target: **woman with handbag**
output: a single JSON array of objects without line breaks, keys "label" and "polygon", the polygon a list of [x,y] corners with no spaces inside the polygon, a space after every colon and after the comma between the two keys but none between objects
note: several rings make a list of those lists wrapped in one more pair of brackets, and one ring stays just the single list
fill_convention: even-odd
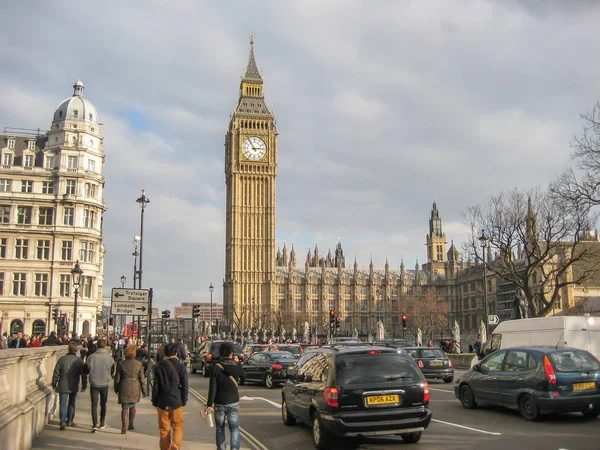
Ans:
[{"label": "woman with handbag", "polygon": [[125,348],[125,360],[121,361],[117,366],[115,377],[115,393],[118,393],[118,402],[122,407],[121,420],[122,418],[122,427],[121,434],[126,434],[127,430],[134,430],[134,423],[136,412],[136,405],[140,400],[140,394],[147,395],[143,366],[141,362],[135,359],[136,355],[136,347],[132,345]]}]

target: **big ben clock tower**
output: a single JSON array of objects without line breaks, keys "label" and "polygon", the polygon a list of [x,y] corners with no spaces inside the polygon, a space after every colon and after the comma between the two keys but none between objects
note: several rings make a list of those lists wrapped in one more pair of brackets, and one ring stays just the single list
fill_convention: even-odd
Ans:
[{"label": "big ben clock tower", "polygon": [[250,53],[246,69],[240,84],[239,101],[231,118],[225,140],[226,222],[226,248],[224,290],[224,313],[231,328],[243,330],[262,325],[265,317],[270,316],[275,296],[275,238],[276,184],[278,145],[278,136],[274,115],[267,107],[264,100],[263,81],[256,64],[254,53],[254,35],[250,35]]}]

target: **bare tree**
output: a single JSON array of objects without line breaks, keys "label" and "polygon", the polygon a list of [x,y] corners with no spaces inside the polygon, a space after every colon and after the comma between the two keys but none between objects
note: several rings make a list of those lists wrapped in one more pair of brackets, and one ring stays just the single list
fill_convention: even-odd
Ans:
[{"label": "bare tree", "polygon": [[408,318],[408,325],[415,330],[420,327],[424,335],[430,338],[438,334],[448,327],[449,302],[433,291],[429,291],[422,296],[411,296],[404,299],[404,308]]},{"label": "bare tree", "polygon": [[590,209],[600,204],[600,102],[597,102],[591,111],[580,116],[584,123],[581,136],[574,136],[571,142],[572,155],[579,173],[572,168],[567,169],[551,186],[552,193],[559,196],[564,200],[581,208]]},{"label": "bare tree", "polygon": [[545,316],[554,306],[563,287],[581,283],[594,275],[597,269],[593,262],[598,258],[599,242],[587,242],[582,239],[588,232],[595,219],[590,216],[588,209],[579,204],[573,204],[554,194],[537,189],[527,193],[516,190],[490,197],[485,203],[470,207],[464,215],[465,222],[471,231],[466,244],[468,251],[478,262],[483,260],[483,250],[480,244],[479,236],[483,231],[489,240],[489,255],[495,252],[495,258],[486,257],[486,269],[521,288],[526,295],[533,317]]}]

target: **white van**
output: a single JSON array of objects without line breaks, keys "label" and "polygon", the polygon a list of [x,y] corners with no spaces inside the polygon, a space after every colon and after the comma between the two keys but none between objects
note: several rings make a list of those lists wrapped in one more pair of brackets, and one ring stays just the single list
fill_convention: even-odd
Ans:
[{"label": "white van", "polygon": [[586,350],[593,354],[596,358],[600,359],[600,317],[568,316],[554,316],[550,317],[510,320],[501,322],[493,331],[490,338],[483,347],[481,355],[474,357],[471,366],[478,362],[482,357],[500,349],[517,346],[546,345],[559,347],[568,346]]}]

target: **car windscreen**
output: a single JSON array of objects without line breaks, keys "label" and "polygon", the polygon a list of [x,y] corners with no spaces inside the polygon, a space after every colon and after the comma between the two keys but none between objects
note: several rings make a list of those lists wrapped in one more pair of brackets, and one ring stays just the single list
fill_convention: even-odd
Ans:
[{"label": "car windscreen", "polygon": [[[244,353],[242,348],[239,344],[230,342],[230,343],[233,347],[233,353],[235,354],[239,354]],[[223,342],[219,342],[217,343],[213,343],[211,346],[211,353],[214,354],[219,354],[219,349]]]},{"label": "car windscreen", "polygon": [[565,351],[554,352],[547,355],[549,357],[558,372],[571,372],[592,371],[596,371],[600,370],[600,364],[589,352],[582,350],[563,350]]},{"label": "car windscreen", "polygon": [[446,358],[446,355],[441,349],[437,348],[433,348],[429,349],[420,349],[419,353],[421,358]]},{"label": "car windscreen", "polygon": [[275,352],[270,352],[268,357],[272,360],[287,359],[296,359],[296,358],[292,353],[285,351],[279,351]]},{"label": "car windscreen", "polygon": [[299,346],[284,346],[280,345],[279,348],[280,351],[284,351],[289,352],[294,354],[298,354],[301,353],[301,350]]},{"label": "car windscreen", "polygon": [[421,379],[421,375],[409,356],[391,352],[368,351],[363,353],[352,353],[339,355],[336,359],[336,380],[337,384],[377,383],[402,380],[412,380],[416,381]]}]

